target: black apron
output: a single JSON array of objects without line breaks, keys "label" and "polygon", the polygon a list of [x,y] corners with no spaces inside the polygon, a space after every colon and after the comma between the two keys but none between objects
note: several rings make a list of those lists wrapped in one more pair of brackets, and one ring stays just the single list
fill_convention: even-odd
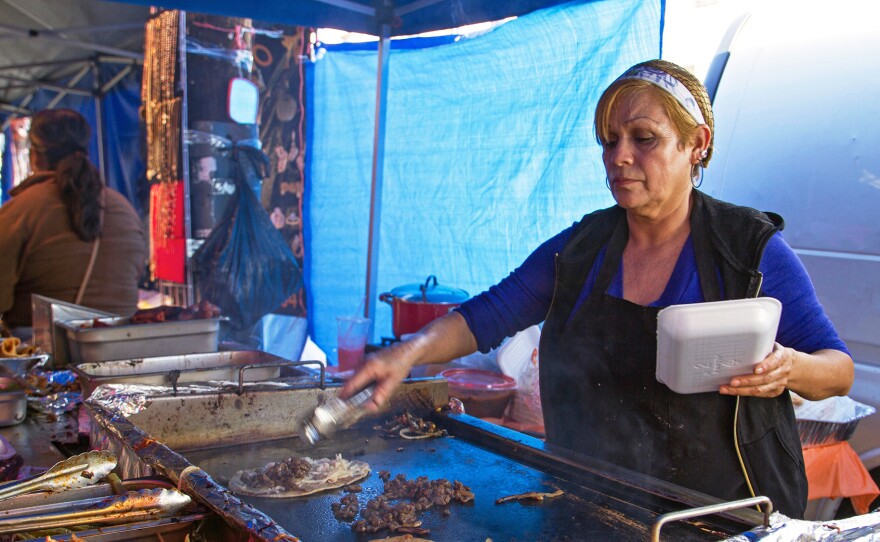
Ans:
[{"label": "black apron", "polygon": [[[806,477],[791,404],[787,392],[773,399],[739,398],[714,393],[677,394],[656,380],[656,340],[658,308],[641,306],[606,294],[620,263],[628,235],[625,214],[615,210],[586,217],[581,233],[573,237],[557,261],[557,278],[553,301],[542,331],[540,350],[540,384],[547,442],[726,500],[751,497],[750,482],[755,494],[770,496],[775,508],[791,517],[802,518],[807,496]],[[717,242],[707,226],[702,209],[720,213],[714,224],[727,229],[728,238],[747,239],[745,222],[732,221],[722,205],[697,193],[698,202],[691,219],[691,232],[702,293],[706,301],[739,297],[722,291],[719,276],[734,289],[733,266],[718,257]],[[608,239],[603,264],[587,300],[572,313],[602,240]],[[748,277],[735,286],[738,291],[750,282]],[[735,441],[734,419],[738,415]]]}]

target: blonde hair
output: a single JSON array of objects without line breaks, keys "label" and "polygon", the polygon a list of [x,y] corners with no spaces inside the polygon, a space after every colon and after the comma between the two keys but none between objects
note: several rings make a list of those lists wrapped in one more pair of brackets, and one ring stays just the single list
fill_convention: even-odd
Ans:
[{"label": "blonde hair", "polygon": [[[623,100],[648,92],[656,97],[673,124],[682,144],[693,142],[697,129],[697,123],[684,107],[668,92],[645,80],[624,78],[616,80],[605,90],[599,100],[594,117],[594,128],[597,141],[601,144],[608,141],[610,120],[612,113]],[[671,62],[655,59],[638,64],[634,67],[648,66],[661,70],[674,77],[688,89],[694,97],[711,132],[711,137],[706,157],[701,160],[703,167],[707,166],[714,153],[714,117],[707,91],[701,82],[689,71]]]}]

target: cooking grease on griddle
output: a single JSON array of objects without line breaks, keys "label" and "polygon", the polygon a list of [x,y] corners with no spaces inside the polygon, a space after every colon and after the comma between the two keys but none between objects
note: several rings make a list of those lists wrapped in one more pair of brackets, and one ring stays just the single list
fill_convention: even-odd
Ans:
[{"label": "cooking grease on griddle", "polygon": [[375,388],[371,386],[347,399],[342,399],[336,396],[329,397],[317,407],[311,417],[307,417],[297,431],[300,438],[311,445],[315,445],[318,441],[331,435],[338,429],[345,427],[357,420],[363,412],[362,406],[371,399]]}]

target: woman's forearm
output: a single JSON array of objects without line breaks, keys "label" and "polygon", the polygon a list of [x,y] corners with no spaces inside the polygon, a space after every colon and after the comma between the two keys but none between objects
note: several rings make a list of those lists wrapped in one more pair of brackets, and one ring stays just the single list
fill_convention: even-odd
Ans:
[{"label": "woman's forearm", "polygon": [[819,400],[834,396],[846,395],[852,386],[854,375],[853,361],[850,356],[843,352],[836,350],[826,349],[809,354],[792,350],[793,359],[791,372],[788,382],[788,388],[808,400]]},{"label": "woman's forearm", "polygon": [[401,345],[411,349],[409,356],[413,366],[434,363],[444,363],[475,352],[477,348],[477,343],[464,318],[458,312],[452,312],[431,322],[411,337]]}]

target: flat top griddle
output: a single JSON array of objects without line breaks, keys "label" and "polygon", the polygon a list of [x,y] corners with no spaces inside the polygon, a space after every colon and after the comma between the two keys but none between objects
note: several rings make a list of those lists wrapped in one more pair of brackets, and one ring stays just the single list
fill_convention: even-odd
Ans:
[{"label": "flat top griddle", "polygon": [[[423,537],[437,541],[496,541],[648,540],[657,515],[689,506],[673,506],[663,492],[639,490],[549,459],[553,468],[538,464],[522,452],[522,446],[514,440],[488,437],[481,442],[466,430],[460,431],[458,418],[466,419],[464,426],[473,427],[470,416],[440,416],[434,420],[449,428],[451,436],[421,440],[389,439],[382,437],[366,422],[309,448],[296,438],[185,452],[186,459],[203,469],[221,484],[227,484],[237,470],[263,467],[266,463],[292,456],[333,457],[340,452],[345,458],[365,461],[372,467],[371,475],[360,484],[364,490],[358,494],[361,510],[369,499],[382,493],[383,485],[377,473],[386,469],[393,476],[401,473],[412,479],[420,476],[458,480],[471,488],[476,500],[470,504],[450,503],[447,516],[438,506],[421,513],[422,526],[431,532]],[[352,531],[350,522],[341,522],[332,515],[331,504],[339,501],[345,492],[339,489],[320,494],[292,499],[241,497],[244,501],[266,514],[290,533],[306,541],[363,541],[383,538],[394,534],[387,531],[361,534]],[[663,538],[671,540],[719,540],[748,529],[749,525],[714,516],[709,520],[672,523],[663,528]],[[566,493],[560,497],[532,503],[512,502],[496,505],[494,500],[508,495],[532,491],[551,492],[560,488]]]}]

